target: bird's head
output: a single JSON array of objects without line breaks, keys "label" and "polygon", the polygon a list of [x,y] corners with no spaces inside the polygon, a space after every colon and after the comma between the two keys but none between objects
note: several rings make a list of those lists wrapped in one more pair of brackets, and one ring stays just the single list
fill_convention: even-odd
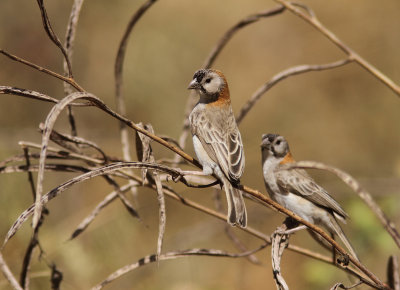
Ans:
[{"label": "bird's head", "polygon": [[263,156],[267,157],[268,156],[273,156],[277,158],[282,158],[286,156],[290,152],[288,143],[284,137],[280,135],[276,134],[264,134],[263,133],[262,138],[261,148]]},{"label": "bird's head", "polygon": [[224,75],[219,70],[211,69],[201,69],[196,71],[191,82],[188,87],[188,89],[196,90],[204,101],[210,102],[215,101],[221,98],[225,99],[229,99],[229,91],[228,87],[227,82]]}]

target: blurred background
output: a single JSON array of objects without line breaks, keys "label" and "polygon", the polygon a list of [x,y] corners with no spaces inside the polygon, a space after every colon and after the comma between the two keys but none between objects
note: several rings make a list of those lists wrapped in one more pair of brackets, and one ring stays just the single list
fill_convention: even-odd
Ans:
[{"label": "blurred background", "polygon": [[[261,171],[259,146],[262,133],[280,133],[289,140],[294,157],[298,160],[314,160],[338,167],[355,177],[372,195],[390,219],[400,226],[400,101],[397,95],[355,63],[331,70],[304,74],[283,81],[265,95],[240,125],[246,156],[246,169],[241,183],[265,192]],[[157,2],[136,25],[128,43],[124,67],[124,94],[127,106],[127,117],[135,122],[152,123],[156,133],[178,139],[181,131],[188,94],[186,88],[194,73],[202,64],[215,44],[227,29],[244,17],[276,6],[275,1],[187,1],[170,0]],[[115,270],[156,251],[158,224],[158,203],[153,191],[140,189],[136,205],[143,221],[132,218],[118,201],[106,208],[83,234],[73,241],[67,241],[75,228],[112,189],[99,177],[71,188],[48,204],[50,213],[40,231],[40,239],[47,261],[54,262],[63,273],[62,289],[85,289],[98,283]],[[280,71],[299,64],[322,64],[345,58],[343,53],[308,24],[289,12],[262,20],[241,30],[228,44],[213,66],[223,71],[229,82],[233,108],[236,114],[259,87]],[[397,83],[400,84],[400,33],[400,1],[346,0],[328,1],[309,0],[303,2],[313,9],[322,23],[359,54]],[[166,261],[142,267],[110,284],[107,289],[274,289],[269,248],[256,254],[263,265],[253,265],[245,259],[194,257]],[[73,65],[74,76],[79,84],[114,109],[114,63],[119,43],[131,16],[144,1],[85,1],[80,17],[74,52]],[[344,229],[364,264],[384,281],[388,255],[399,255],[399,250],[371,212],[352,191],[330,173],[309,171],[349,213],[350,219]],[[47,37],[41,23],[40,13],[35,1],[3,0],[0,4],[0,48],[57,72],[62,73],[62,55]],[[167,198],[167,224],[163,252],[193,248],[210,248],[238,252],[224,233],[224,223]],[[12,95],[0,95],[0,161],[22,152],[18,141],[40,142],[39,123],[44,121],[52,105]],[[355,280],[334,267],[286,250],[281,265],[284,277],[291,289],[328,289],[338,281],[350,286]],[[96,143],[112,156],[122,157],[118,122],[96,108],[75,109],[78,135]],[[0,174],[0,240],[4,239],[9,228],[22,211],[32,203],[32,196],[26,173]],[[13,86],[37,91],[59,99],[63,98],[63,85],[60,81],[0,55],[0,85]],[[247,200],[250,226],[269,235],[284,220],[285,216]],[[5,248],[3,254],[12,271],[18,276],[31,231],[28,221]],[[45,5],[54,30],[63,42],[72,1],[46,1]],[[32,264],[31,289],[48,289],[50,271],[36,251]],[[213,208],[213,190],[190,189],[171,183],[184,196]],[[303,231],[291,237],[291,243],[330,255]],[[45,193],[77,174],[45,173]],[[249,250],[258,247],[261,241],[233,228]],[[64,113],[54,127],[61,132],[71,132]],[[160,146],[154,145],[156,158],[174,156]],[[0,289],[9,289],[4,277],[0,275]],[[193,155],[192,143],[189,139],[185,150]]]}]

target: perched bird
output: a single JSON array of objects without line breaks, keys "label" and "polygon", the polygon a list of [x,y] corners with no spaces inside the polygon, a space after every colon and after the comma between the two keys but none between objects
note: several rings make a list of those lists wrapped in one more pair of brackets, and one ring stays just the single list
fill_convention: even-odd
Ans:
[{"label": "perched bird", "polygon": [[189,117],[195,152],[203,168],[203,174],[208,175],[214,174],[222,183],[226,194],[228,206],[228,215],[227,220],[229,224],[242,227],[246,227],[247,223],[247,215],[245,205],[241,191],[232,186],[239,183],[244,170],[245,160],[242,141],[232,110],[229,90],[227,82],[222,72],[212,69],[201,69],[196,71],[188,87],[197,91],[200,97],[199,101],[192,111]]},{"label": "perched bird", "polygon": [[295,162],[291,154],[288,143],[284,137],[276,134],[263,134],[261,146],[263,174],[266,188],[272,199],[284,207],[290,210],[305,220],[313,224],[323,226],[333,235],[338,235],[351,254],[358,260],[356,253],[346,237],[337,220],[344,222],[348,216],[338,203],[329,195],[327,191],[320,186],[307,174],[305,170],[300,169],[280,170],[283,164]]}]

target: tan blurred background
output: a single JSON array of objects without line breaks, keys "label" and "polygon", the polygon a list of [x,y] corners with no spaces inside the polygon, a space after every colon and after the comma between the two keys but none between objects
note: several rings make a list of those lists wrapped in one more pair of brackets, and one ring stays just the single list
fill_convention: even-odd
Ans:
[{"label": "tan blurred background", "polygon": [[[265,192],[261,174],[259,145],[261,133],[276,132],[288,137],[295,159],[320,161],[340,168],[354,176],[374,197],[389,217],[400,227],[400,102],[399,97],[355,63],[329,71],[308,73],[285,80],[267,93],[240,125],[245,147],[246,167],[242,183]],[[160,0],[148,11],[134,29],[128,45],[124,67],[124,94],[126,98],[128,118],[136,122],[152,123],[157,133],[179,138],[188,94],[186,88],[195,70],[199,68],[220,36],[237,21],[250,14],[277,6],[274,2],[257,0],[245,1],[196,1]],[[96,284],[118,268],[155,252],[158,227],[158,205],[154,192],[144,189],[139,190],[138,207],[142,222],[133,219],[118,201],[104,210],[86,232],[73,241],[67,241],[76,226],[111,189],[102,179],[97,178],[68,190],[48,205],[51,213],[39,234],[47,261],[54,262],[64,275],[62,289],[85,289]],[[343,53],[309,25],[288,11],[280,15],[260,21],[240,31],[228,44],[214,65],[225,73],[229,83],[234,111],[238,111],[256,89],[278,72],[294,65],[326,63],[344,58]],[[348,45],[396,82],[400,84],[400,16],[400,1],[347,0],[329,1],[302,1],[313,8],[321,21]],[[270,258],[270,247],[256,255],[264,264],[258,267],[243,259],[194,257],[162,262],[143,267],[114,282],[106,289],[274,289]],[[75,45],[73,64],[75,77],[79,84],[114,108],[114,62],[120,39],[131,16],[143,1],[85,1],[81,15]],[[0,4],[0,48],[58,72],[62,72],[62,55],[45,35],[36,1],[2,0]],[[385,281],[386,260],[390,254],[400,255],[398,249],[365,205],[342,183],[329,173],[312,171],[313,176],[340,202],[352,218],[344,228],[364,264]],[[167,199],[167,223],[164,252],[195,247],[237,251],[223,231],[223,223]],[[0,161],[22,152],[17,141],[40,142],[39,123],[44,121],[52,105],[11,95],[0,95]],[[284,277],[292,289],[329,289],[336,281],[349,285],[355,281],[336,268],[286,251],[282,263]],[[109,155],[121,157],[118,123],[95,108],[80,108],[75,110],[78,135],[99,144]],[[0,174],[0,241],[17,216],[33,202],[26,174]],[[0,85],[14,86],[38,91],[59,99],[63,97],[62,82],[0,55]],[[249,225],[269,235],[283,220],[284,216],[248,201]],[[19,274],[23,255],[31,233],[28,221],[4,249],[4,255],[13,272]],[[63,41],[72,1],[44,1],[55,32]],[[32,289],[48,289],[49,270],[36,254],[32,264]],[[182,195],[212,207],[212,190],[189,189],[171,184],[179,189]],[[305,231],[291,237],[291,242],[330,255],[310,238]],[[45,192],[76,175],[46,173]],[[249,248],[256,248],[261,241],[235,230]],[[56,123],[56,130],[69,133],[65,115]],[[173,156],[159,146],[155,146],[156,157]],[[5,279],[0,275],[0,289],[8,289]],[[192,144],[188,139],[187,152],[193,154]]]}]

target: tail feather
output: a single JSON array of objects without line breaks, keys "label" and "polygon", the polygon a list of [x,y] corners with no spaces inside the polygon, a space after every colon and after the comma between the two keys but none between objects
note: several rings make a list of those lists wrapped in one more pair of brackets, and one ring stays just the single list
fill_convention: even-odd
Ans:
[{"label": "tail feather", "polygon": [[227,220],[229,224],[233,225],[238,225],[244,228],[247,226],[247,213],[243,197],[241,191],[233,187],[229,181],[224,181],[224,188],[226,195],[228,206],[228,215]]},{"label": "tail feather", "polygon": [[353,257],[359,261],[360,261],[354,249],[349,241],[345,235],[342,229],[334,217],[332,215],[331,219],[331,223],[332,227],[334,230],[335,234],[337,234],[342,241],[345,246]]}]

